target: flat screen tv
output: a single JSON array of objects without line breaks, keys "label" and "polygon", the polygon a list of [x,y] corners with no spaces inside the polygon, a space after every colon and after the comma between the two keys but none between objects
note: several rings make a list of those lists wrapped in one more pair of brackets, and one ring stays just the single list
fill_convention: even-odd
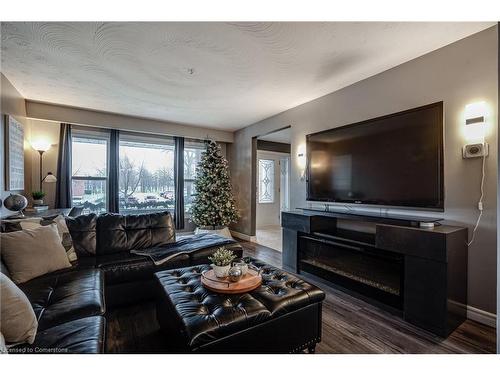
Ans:
[{"label": "flat screen tv", "polygon": [[308,135],[307,140],[307,200],[316,201],[418,208],[442,211],[444,204],[443,167],[443,103],[440,102],[397,113]]}]

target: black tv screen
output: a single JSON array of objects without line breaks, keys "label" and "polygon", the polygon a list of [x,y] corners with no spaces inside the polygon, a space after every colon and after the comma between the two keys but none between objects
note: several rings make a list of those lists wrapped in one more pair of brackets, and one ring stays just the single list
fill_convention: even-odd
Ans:
[{"label": "black tv screen", "polygon": [[443,102],[429,105],[377,118],[308,135],[307,140],[307,200],[316,201],[420,208],[442,210],[444,205],[443,166]]}]

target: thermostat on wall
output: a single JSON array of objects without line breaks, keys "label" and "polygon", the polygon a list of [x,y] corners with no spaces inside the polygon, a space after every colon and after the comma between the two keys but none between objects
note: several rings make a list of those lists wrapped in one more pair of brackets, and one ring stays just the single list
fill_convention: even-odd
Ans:
[{"label": "thermostat on wall", "polygon": [[465,159],[469,158],[484,157],[488,156],[488,154],[489,148],[487,143],[479,143],[475,144],[471,144],[465,145],[463,147],[463,158]]}]

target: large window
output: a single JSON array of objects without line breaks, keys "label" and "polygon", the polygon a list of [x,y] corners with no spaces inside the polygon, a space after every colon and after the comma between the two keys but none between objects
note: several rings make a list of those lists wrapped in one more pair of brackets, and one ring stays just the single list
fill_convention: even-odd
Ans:
[{"label": "large window", "polygon": [[[111,150],[109,130],[72,126],[72,206],[84,208],[84,213],[102,213],[108,211],[110,199],[118,199],[118,211],[123,214],[146,213],[168,210],[174,213],[176,194],[174,170],[175,144],[174,137],[149,135],[121,131],[119,135],[118,154]],[[184,196],[185,230],[193,230],[192,226],[189,222],[190,212],[196,191],[194,184],[197,166],[206,147],[204,141],[191,139],[184,139],[184,161],[182,173],[184,177]],[[110,174],[110,161],[116,162],[119,167]],[[118,183],[113,179],[118,174]],[[114,190],[109,191],[111,185]]]},{"label": "large window", "polygon": [[174,172],[174,143],[172,138],[166,137],[140,136],[121,132],[119,151],[119,213],[143,213],[167,210],[173,211],[175,199]]},{"label": "large window", "polygon": [[205,145],[203,141],[191,140],[186,139],[184,149],[184,201],[185,211],[186,217],[189,217],[191,207],[193,202],[195,191],[194,185],[194,181],[196,176],[196,168],[201,159],[202,154],[205,150]]},{"label": "large window", "polygon": [[108,150],[109,138],[105,133],[88,131],[83,131],[74,130],[72,138],[72,205],[78,207],[84,207],[84,213],[99,213],[107,211],[107,202]]}]

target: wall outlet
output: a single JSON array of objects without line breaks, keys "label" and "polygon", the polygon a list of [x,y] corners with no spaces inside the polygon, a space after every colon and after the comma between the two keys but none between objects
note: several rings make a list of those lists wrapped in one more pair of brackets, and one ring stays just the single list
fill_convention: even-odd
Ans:
[{"label": "wall outlet", "polygon": [[471,158],[484,157],[488,156],[488,154],[489,148],[487,143],[479,143],[475,144],[472,144],[464,145],[462,150],[463,158],[466,159]]}]

